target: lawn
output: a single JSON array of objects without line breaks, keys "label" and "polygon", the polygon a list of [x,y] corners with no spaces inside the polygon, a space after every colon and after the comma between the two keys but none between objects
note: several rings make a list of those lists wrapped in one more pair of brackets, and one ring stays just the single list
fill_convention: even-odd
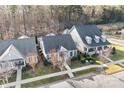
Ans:
[{"label": "lawn", "polygon": [[92,68],[88,69],[80,71],[74,73],[75,76],[78,76],[90,73],[95,73],[97,70],[97,68]]},{"label": "lawn", "polygon": [[116,50],[117,53],[115,54],[110,56],[110,60],[111,58],[114,62],[115,61],[119,60],[124,59],[124,51]]},{"label": "lawn", "polygon": [[72,61],[70,65],[69,65],[72,69],[75,68],[81,67],[85,65],[83,64],[78,60],[75,61]]},{"label": "lawn", "polygon": [[28,83],[24,84],[23,83],[21,87],[24,88],[30,88],[39,87],[43,85],[47,84],[61,80],[67,79],[68,77],[68,75],[61,75],[63,76],[58,76],[46,79],[42,80],[40,80]]},{"label": "lawn", "polygon": [[22,74],[22,79],[32,78],[33,77],[40,76],[53,73],[57,72],[61,71],[60,70],[56,68],[57,69],[54,69],[50,66],[52,65],[45,66],[41,63],[40,63],[36,66],[35,73],[34,71],[33,73],[31,68],[27,69],[25,70],[27,71],[23,71]]}]

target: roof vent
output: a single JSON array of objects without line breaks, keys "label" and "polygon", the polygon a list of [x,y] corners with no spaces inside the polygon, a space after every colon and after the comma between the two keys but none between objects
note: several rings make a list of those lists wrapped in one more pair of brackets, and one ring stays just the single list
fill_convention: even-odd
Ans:
[{"label": "roof vent", "polygon": [[91,44],[92,42],[92,38],[88,36],[86,36],[85,39],[88,44]]},{"label": "roof vent", "polygon": [[100,37],[96,35],[95,34],[95,39],[94,39],[96,43],[99,43],[100,39]]}]

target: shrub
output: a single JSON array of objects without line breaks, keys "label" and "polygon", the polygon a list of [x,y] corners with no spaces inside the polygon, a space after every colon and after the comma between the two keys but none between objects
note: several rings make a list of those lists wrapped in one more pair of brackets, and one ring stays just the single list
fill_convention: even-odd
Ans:
[{"label": "shrub", "polygon": [[116,48],[114,46],[112,49],[112,52],[111,52],[113,55],[116,54]]},{"label": "shrub", "polygon": [[71,58],[71,61],[74,61],[79,60],[78,56],[75,56]]}]

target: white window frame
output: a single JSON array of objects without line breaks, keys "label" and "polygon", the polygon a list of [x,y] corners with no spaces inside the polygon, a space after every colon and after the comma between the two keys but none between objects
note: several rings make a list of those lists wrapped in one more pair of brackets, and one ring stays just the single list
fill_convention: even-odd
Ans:
[{"label": "white window frame", "polygon": [[[73,57],[73,51],[69,51],[69,56],[72,57]],[[72,52],[72,56],[71,54]]]},{"label": "white window frame", "polygon": [[77,56],[77,52],[78,51],[74,50],[74,56]]}]

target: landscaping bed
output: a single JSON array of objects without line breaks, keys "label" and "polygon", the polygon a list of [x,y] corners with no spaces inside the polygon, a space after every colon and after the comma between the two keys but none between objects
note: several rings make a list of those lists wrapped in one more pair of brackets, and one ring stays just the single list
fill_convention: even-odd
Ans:
[{"label": "landscaping bed", "polygon": [[74,68],[82,67],[83,66],[87,66],[92,64],[96,64],[97,57],[93,55],[94,56],[89,56],[88,54],[84,54],[80,53],[81,54],[78,54],[77,58],[73,58],[71,61],[70,67],[73,69]]}]

